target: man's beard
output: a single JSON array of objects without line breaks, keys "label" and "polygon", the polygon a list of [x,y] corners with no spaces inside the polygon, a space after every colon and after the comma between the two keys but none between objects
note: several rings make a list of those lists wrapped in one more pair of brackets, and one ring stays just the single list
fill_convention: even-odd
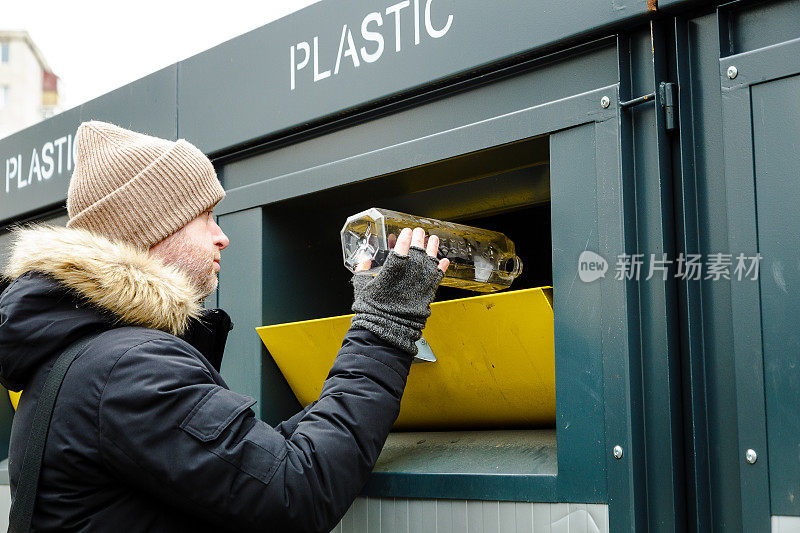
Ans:
[{"label": "man's beard", "polygon": [[174,266],[186,275],[191,283],[200,293],[203,299],[215,291],[218,285],[218,280],[213,268],[213,256],[209,253],[204,251],[202,247],[187,237],[183,231],[178,231],[162,241],[158,255],[165,264]]}]

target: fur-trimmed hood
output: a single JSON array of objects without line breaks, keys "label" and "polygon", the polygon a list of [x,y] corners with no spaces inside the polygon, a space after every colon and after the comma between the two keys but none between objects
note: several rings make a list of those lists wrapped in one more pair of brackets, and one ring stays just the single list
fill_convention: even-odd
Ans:
[{"label": "fur-trimmed hood", "polygon": [[[10,260],[4,278],[0,279],[0,384],[12,391],[35,386],[53,360],[71,343],[91,333],[123,326],[139,326],[171,333],[175,343],[187,343],[194,347],[211,367],[219,371],[228,333],[233,327],[229,315],[221,309],[200,309],[200,296],[183,273],[138,249],[115,243],[84,230],[42,226],[15,230]],[[151,336],[164,338],[164,334],[152,331]]]},{"label": "fur-trimmed hood", "polygon": [[14,230],[11,256],[5,272],[7,279],[12,280],[29,271],[45,274],[59,282],[79,296],[114,317],[115,322],[157,329],[176,335],[184,333],[190,319],[199,317],[201,307],[201,296],[183,273],[151,256],[147,252],[126,244],[115,242],[86,230],[42,225]]},{"label": "fur-trimmed hood", "polygon": [[11,390],[23,389],[70,343],[91,332],[121,326],[141,326],[164,331],[180,337],[194,346],[218,369],[227,334],[231,327],[230,318],[220,309],[201,309],[200,296],[183,273],[138,249],[113,242],[84,230],[38,225],[14,230],[11,254],[0,289],[0,383]]}]

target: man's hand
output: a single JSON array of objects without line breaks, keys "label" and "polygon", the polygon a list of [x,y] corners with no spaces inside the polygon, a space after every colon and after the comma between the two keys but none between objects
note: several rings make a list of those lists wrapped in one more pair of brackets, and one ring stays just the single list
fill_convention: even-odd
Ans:
[{"label": "man's hand", "polygon": [[[351,279],[355,297],[352,309],[355,313],[350,325],[366,329],[391,344],[413,355],[417,353],[415,343],[419,338],[431,311],[430,304],[434,298],[436,290],[449,265],[449,259],[437,259],[439,240],[435,235],[430,237],[425,250],[425,230],[417,227],[413,232],[405,227],[397,238],[394,248],[375,277],[369,273],[356,272]],[[364,260],[362,271],[370,268],[371,260]]]},{"label": "man's hand", "polygon": [[[388,235],[389,247],[395,251],[398,255],[405,256],[408,254],[410,246],[414,246],[418,248],[426,249],[426,254],[436,259],[439,246],[439,239],[435,234],[426,239],[424,228],[418,227],[412,231],[411,228],[404,228],[401,232],[399,238],[392,234]],[[370,258],[366,258],[357,265],[356,271],[365,271],[370,269],[372,262]],[[439,261],[438,268],[445,273],[450,263],[449,259],[444,258]],[[427,239],[427,247],[424,245]]]}]

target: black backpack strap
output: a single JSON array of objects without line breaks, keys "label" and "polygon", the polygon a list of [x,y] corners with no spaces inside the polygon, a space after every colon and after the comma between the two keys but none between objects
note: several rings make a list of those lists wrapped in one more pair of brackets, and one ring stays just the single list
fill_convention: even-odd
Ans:
[{"label": "black backpack strap", "polygon": [[61,354],[54,364],[47,377],[38,401],[18,483],[11,508],[9,520],[9,533],[27,533],[30,529],[37,493],[40,472],[47,436],[55,402],[66,374],[71,365],[85,346],[101,333],[96,333],[85,337],[72,344]]}]

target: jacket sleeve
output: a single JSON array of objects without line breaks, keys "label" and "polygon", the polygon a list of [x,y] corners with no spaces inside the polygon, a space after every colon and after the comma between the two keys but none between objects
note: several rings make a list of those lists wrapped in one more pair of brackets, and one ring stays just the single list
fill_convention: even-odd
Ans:
[{"label": "jacket sleeve", "polygon": [[301,420],[307,415],[308,411],[312,409],[316,405],[317,401],[314,401],[299,412],[288,419],[276,425],[275,430],[279,432],[283,436],[288,438],[294,433]]},{"label": "jacket sleeve", "polygon": [[240,530],[331,531],[363,487],[396,418],[411,361],[410,355],[386,344],[367,330],[350,328],[326,380],[319,400],[281,426],[281,432],[255,417],[251,407],[256,401],[215,384],[207,369],[191,354],[191,348],[166,337],[150,340],[126,352],[115,365],[101,397],[98,416],[100,446],[103,462],[113,474],[157,499],[215,523]]}]

